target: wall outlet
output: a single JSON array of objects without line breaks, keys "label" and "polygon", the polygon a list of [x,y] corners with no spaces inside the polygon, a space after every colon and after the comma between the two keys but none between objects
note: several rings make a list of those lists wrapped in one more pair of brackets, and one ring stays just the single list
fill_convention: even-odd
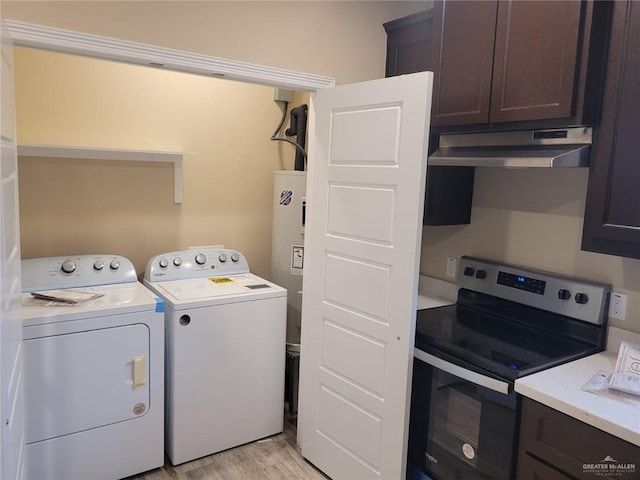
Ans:
[{"label": "wall outlet", "polygon": [[625,320],[626,316],[627,295],[618,293],[616,292],[612,292],[610,297],[609,316],[611,318],[622,320]]},{"label": "wall outlet", "polygon": [[457,258],[453,257],[447,257],[446,264],[446,276],[449,277],[455,278],[456,277],[457,267]]}]

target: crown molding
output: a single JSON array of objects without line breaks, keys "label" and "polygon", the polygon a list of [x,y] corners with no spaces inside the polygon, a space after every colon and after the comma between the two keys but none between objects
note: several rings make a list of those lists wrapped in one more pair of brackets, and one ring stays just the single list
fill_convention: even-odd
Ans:
[{"label": "crown molding", "polygon": [[184,51],[69,30],[8,19],[4,19],[14,45],[91,57],[175,71],[253,83],[302,91],[311,91],[334,86],[336,79],[311,74],[210,56]]}]

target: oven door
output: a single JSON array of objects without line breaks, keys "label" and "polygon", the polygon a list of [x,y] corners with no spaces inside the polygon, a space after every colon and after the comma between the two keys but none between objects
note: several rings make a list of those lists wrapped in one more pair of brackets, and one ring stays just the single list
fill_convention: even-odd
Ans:
[{"label": "oven door", "polygon": [[427,353],[416,349],[415,353],[409,438],[408,479],[458,480],[511,480],[514,472],[517,442],[518,398],[510,383],[460,366],[440,357],[445,355]]}]

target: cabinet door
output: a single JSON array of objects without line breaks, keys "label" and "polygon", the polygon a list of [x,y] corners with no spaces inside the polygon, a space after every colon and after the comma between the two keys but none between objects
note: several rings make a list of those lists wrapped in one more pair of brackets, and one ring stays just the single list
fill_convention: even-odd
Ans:
[{"label": "cabinet door", "polygon": [[499,2],[497,20],[490,119],[491,123],[571,117],[572,110],[579,42],[581,12],[584,2],[572,1],[527,1],[505,0]]},{"label": "cabinet door", "polygon": [[595,134],[585,214],[582,249],[636,258],[640,258],[640,196],[637,191],[640,181],[640,59],[636,49],[640,42],[640,3],[634,1],[614,2],[613,23],[607,67],[601,124]]},{"label": "cabinet door", "polygon": [[449,1],[437,1],[434,6],[434,34],[432,58],[436,59],[433,103],[432,112],[432,126],[443,126],[488,123],[490,99],[497,1]]},{"label": "cabinet door", "polygon": [[[585,464],[606,464],[608,457],[614,457],[620,466],[635,463],[640,456],[640,447],[639,447],[551,408],[529,399],[525,398],[522,403],[517,480],[549,479],[553,480],[566,478],[561,476],[554,476],[538,464],[530,465],[525,458],[532,456],[566,474],[568,478],[595,478],[612,480],[619,477],[620,473],[613,469],[594,472],[585,471]],[[621,477],[636,478],[633,474],[629,475],[622,474]],[[522,466],[519,462],[526,462]]]},{"label": "cabinet door", "polygon": [[388,35],[387,42],[386,77],[433,70],[433,64],[431,60],[432,46],[432,16],[431,11],[425,11],[386,23],[384,27]]},{"label": "cabinet door", "polygon": [[571,480],[572,478],[554,469],[526,454],[519,455],[517,466],[516,480]]}]

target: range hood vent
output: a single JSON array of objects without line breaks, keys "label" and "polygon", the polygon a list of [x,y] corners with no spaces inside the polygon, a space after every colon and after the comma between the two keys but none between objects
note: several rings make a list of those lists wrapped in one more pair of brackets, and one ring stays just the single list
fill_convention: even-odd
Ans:
[{"label": "range hood vent", "polygon": [[592,141],[592,127],[578,127],[577,128],[521,131],[460,134],[442,134],[439,139],[439,148],[429,157],[428,166],[457,166],[519,168],[552,168],[589,167],[589,152]]}]

